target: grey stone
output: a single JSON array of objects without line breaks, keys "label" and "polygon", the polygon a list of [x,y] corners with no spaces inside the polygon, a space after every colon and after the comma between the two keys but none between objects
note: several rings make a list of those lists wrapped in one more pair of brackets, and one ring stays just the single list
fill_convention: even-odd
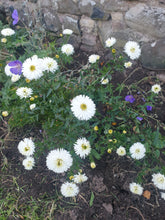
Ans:
[{"label": "grey stone", "polygon": [[69,29],[73,30],[73,33],[76,34],[80,35],[80,31],[78,25],[79,21],[79,17],[75,15],[59,14],[58,15],[59,19],[62,27],[62,29]]},{"label": "grey stone", "polygon": [[82,32],[91,33],[97,33],[97,29],[96,22],[90,18],[84,15],[83,15],[80,20],[80,27]]},{"label": "grey stone", "polygon": [[55,10],[51,9],[48,9],[46,8],[42,10],[43,17],[43,21],[45,25],[46,29],[47,30],[51,31],[56,32],[60,30],[61,30],[61,24],[59,20],[58,16]]},{"label": "grey stone", "polygon": [[102,204],[106,211],[112,215],[113,209],[113,208],[112,204],[108,203],[109,204],[106,203],[104,203]]},{"label": "grey stone", "polygon": [[105,0],[103,4],[104,5],[104,9],[106,12],[110,12],[114,11],[113,12],[115,11],[122,12],[120,11],[124,12],[128,10],[129,8],[130,3],[129,5],[129,3],[122,0]]},{"label": "grey stone", "polygon": [[82,14],[87,16],[90,17],[93,11],[93,7],[96,5],[95,1],[91,0],[80,0],[78,6],[81,13]]},{"label": "grey stone", "polygon": [[91,17],[92,19],[97,20],[110,20],[111,19],[111,15],[107,13],[106,13],[101,9],[99,7],[95,6],[93,9],[93,11]]},{"label": "grey stone", "polygon": [[142,52],[140,60],[141,60],[142,64],[142,66],[149,69],[160,70],[165,70],[165,39],[162,39],[152,43],[144,43],[142,47]]},{"label": "grey stone", "polygon": [[42,9],[46,8],[50,8],[54,10],[58,10],[58,5],[56,0],[45,0],[47,1],[43,0],[38,0],[37,2],[37,6],[39,10]]},{"label": "grey stone", "polygon": [[159,38],[165,37],[165,9],[156,7],[149,7],[145,4],[140,3],[130,9],[125,15],[125,20],[127,24],[129,27],[142,33],[145,33],[154,37]]},{"label": "grey stone", "polygon": [[79,15],[81,14],[79,8],[78,9],[78,5],[77,1],[69,0],[56,0],[58,4],[58,12],[63,13],[74,15]]}]

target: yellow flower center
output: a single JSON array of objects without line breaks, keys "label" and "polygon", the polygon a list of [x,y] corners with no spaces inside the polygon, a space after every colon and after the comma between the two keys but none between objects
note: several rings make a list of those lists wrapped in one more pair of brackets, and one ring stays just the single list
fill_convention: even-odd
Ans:
[{"label": "yellow flower center", "polygon": [[137,193],[138,193],[138,187],[136,186],[134,186],[134,192]]},{"label": "yellow flower center", "polygon": [[63,160],[61,159],[57,159],[57,165],[58,167],[62,166],[63,162]]},{"label": "yellow flower center", "polygon": [[24,96],[27,96],[28,95],[26,87],[24,90],[23,88],[23,92]]},{"label": "yellow flower center", "polygon": [[132,47],[130,50],[133,54],[135,52],[135,48]]},{"label": "yellow flower center", "polygon": [[26,152],[30,150],[30,147],[28,146],[26,146],[25,149]]},{"label": "yellow flower center", "polygon": [[48,68],[51,68],[53,64],[54,63],[48,63]]},{"label": "yellow flower center", "polygon": [[31,71],[34,71],[36,69],[34,65],[31,65],[30,68]]},{"label": "yellow flower center", "polygon": [[164,183],[164,178],[163,177],[159,177],[158,180],[159,183]]},{"label": "yellow flower center", "polygon": [[83,150],[85,150],[89,147],[87,145],[83,144],[81,146]]},{"label": "yellow flower center", "polygon": [[83,104],[80,105],[81,110],[85,111],[87,109],[87,105],[83,103]]},{"label": "yellow flower center", "polygon": [[135,152],[135,153],[139,154],[137,153],[140,153],[140,149],[136,149]]}]

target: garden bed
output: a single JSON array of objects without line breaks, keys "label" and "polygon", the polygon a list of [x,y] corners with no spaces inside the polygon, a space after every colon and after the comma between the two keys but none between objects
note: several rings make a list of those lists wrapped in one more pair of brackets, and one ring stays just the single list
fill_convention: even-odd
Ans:
[{"label": "garden bed", "polygon": [[[42,141],[43,135],[40,126],[25,126],[21,129],[15,129],[10,133],[7,123],[8,118],[1,121],[0,132],[2,145],[0,149],[1,165],[0,163],[1,172],[0,205],[1,219],[36,219],[83,220],[103,219],[126,220],[164,220],[164,207],[165,201],[161,198],[160,193],[151,180],[152,170],[145,172],[141,173],[143,165],[137,165],[129,156],[119,157],[114,150],[111,154],[105,153],[101,160],[95,161],[96,165],[96,169],[91,169],[89,162],[86,158],[83,164],[81,164],[81,168],[88,177],[88,180],[80,185],[80,191],[77,197],[71,198],[65,198],[61,196],[60,191],[61,184],[67,179],[67,174],[56,174],[47,169],[45,158],[49,151],[45,150],[37,160],[34,169],[28,171],[23,168],[22,163],[23,157],[19,156],[17,148],[19,141],[26,137],[31,136],[38,140]],[[157,72],[145,69],[141,67],[140,63],[135,63],[133,68],[127,69],[123,72],[118,71],[112,74],[111,84],[116,86],[124,81],[127,86],[131,85],[136,82],[139,82],[138,86],[141,88],[134,96],[136,100],[135,106],[142,102],[140,92],[150,90],[151,86],[155,84]],[[156,123],[152,116],[157,115],[156,119],[161,123],[160,130],[164,136],[164,124],[165,120],[164,109],[165,104],[164,97],[164,84],[161,82],[162,91],[162,95],[157,98],[153,111],[149,113],[151,117],[149,121],[152,130],[156,129]],[[131,193],[129,187],[130,182],[134,182],[139,173],[143,181],[144,192],[147,192],[141,196]],[[82,52],[75,54],[76,66],[83,65],[87,62],[88,56]],[[165,157],[161,152],[159,159],[165,165]],[[127,93],[127,89],[122,92],[123,101]],[[136,130],[132,128],[132,133],[136,134]],[[101,109],[103,115],[105,110]],[[75,68],[74,65],[69,68]]]}]

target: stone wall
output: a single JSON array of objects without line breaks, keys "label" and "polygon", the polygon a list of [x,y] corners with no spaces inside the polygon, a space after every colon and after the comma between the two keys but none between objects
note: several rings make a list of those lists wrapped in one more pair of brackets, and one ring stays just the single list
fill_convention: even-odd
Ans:
[{"label": "stone wall", "polygon": [[47,30],[54,32],[59,33],[66,28],[72,29],[74,33],[71,40],[75,47],[90,52],[97,52],[105,49],[104,44],[105,40],[109,37],[115,37],[117,40],[116,47],[121,49],[128,40],[133,40],[139,42],[145,48],[155,46],[159,42],[165,39],[165,0],[87,0],[28,0],[30,1],[18,0],[13,1],[7,0],[1,0],[0,5],[0,13],[4,12],[8,13],[12,10],[11,6],[18,10],[19,14],[26,24],[27,20],[27,15],[31,25],[37,25],[39,24]]}]

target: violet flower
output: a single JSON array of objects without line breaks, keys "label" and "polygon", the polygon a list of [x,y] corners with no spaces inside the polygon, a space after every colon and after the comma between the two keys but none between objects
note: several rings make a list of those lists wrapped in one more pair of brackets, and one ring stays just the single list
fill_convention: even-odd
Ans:
[{"label": "violet flower", "polygon": [[13,21],[13,25],[16,25],[17,24],[19,20],[18,13],[16,9],[15,8],[12,14]]},{"label": "violet flower", "polygon": [[16,61],[12,61],[8,63],[8,66],[12,67],[10,69],[10,70],[13,74],[17,75],[21,75],[22,71],[22,62],[18,60],[14,60]]},{"label": "violet flower", "polygon": [[144,119],[141,117],[136,117],[137,120],[142,121]]},{"label": "violet flower", "polygon": [[152,106],[146,106],[146,108],[148,111],[152,111]]},{"label": "violet flower", "polygon": [[132,103],[136,100],[135,99],[132,95],[128,95],[125,97],[125,101],[127,101],[131,103]]}]

